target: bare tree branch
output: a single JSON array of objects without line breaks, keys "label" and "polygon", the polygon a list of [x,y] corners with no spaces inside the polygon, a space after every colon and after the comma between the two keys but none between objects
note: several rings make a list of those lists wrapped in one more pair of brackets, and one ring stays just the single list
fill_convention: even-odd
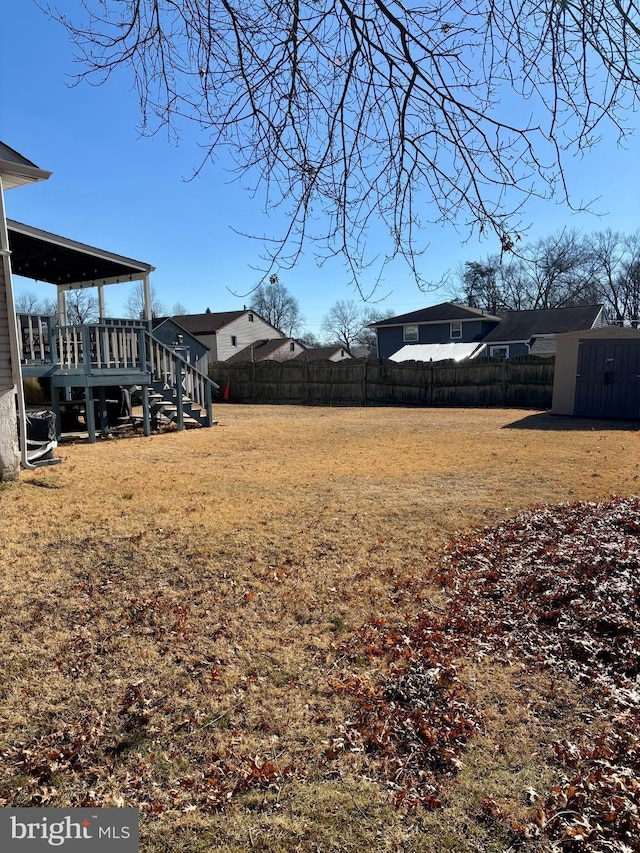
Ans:
[{"label": "bare tree branch", "polygon": [[[605,125],[612,123],[621,138],[627,134],[626,119],[638,105],[640,34],[637,0],[440,0],[415,4],[392,0],[83,0],[87,19],[81,23],[49,8],[49,13],[67,27],[83,67],[80,76],[100,85],[120,66],[128,68],[140,101],[143,131],[150,134],[165,126],[177,139],[186,121],[194,121],[202,132],[205,152],[196,174],[228,147],[253,193],[263,188],[266,209],[284,208],[290,225],[268,245],[268,264],[293,266],[307,241],[315,242],[320,259],[342,254],[355,283],[361,287],[371,262],[404,256],[415,276],[426,224],[446,221],[464,225],[469,232],[496,233],[500,252],[510,251],[522,227],[524,204],[533,195],[571,203],[564,175],[564,157],[595,145]],[[385,227],[389,239],[388,248],[368,244],[372,228]]]}]

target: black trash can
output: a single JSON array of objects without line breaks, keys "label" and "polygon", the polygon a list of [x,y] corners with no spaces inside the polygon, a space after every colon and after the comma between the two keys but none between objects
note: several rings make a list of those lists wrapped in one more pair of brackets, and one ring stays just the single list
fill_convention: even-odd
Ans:
[{"label": "black trash can", "polygon": [[27,458],[29,462],[34,463],[38,461],[53,460],[53,449],[57,446],[56,427],[56,417],[53,411],[45,410],[43,411],[31,411],[26,413]]}]

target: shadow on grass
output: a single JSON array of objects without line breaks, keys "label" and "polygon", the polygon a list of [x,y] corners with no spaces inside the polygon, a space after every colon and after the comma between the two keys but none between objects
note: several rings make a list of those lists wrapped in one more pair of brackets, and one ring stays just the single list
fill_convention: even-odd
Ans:
[{"label": "shadow on grass", "polygon": [[504,426],[503,429],[515,429],[549,431],[563,431],[567,432],[584,431],[636,431],[640,430],[640,421],[633,420],[585,418],[554,415],[547,412],[537,413],[528,415]]}]

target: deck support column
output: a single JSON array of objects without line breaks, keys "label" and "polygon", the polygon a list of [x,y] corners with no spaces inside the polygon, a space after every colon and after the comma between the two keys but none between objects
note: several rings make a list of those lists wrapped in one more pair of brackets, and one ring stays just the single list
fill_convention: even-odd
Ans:
[{"label": "deck support column", "polygon": [[142,398],[143,420],[143,432],[146,437],[150,436],[151,432],[149,397],[149,385],[143,384],[141,390]]},{"label": "deck support column", "polygon": [[99,317],[101,321],[105,318],[105,307],[104,286],[99,284],[98,289]]},{"label": "deck support column", "polygon": [[90,443],[96,443],[95,421],[94,400],[93,389],[88,383],[85,387],[85,417],[89,440]]},{"label": "deck support column", "polygon": [[98,390],[98,396],[99,402],[98,406],[101,432],[103,437],[105,437],[109,434],[108,417],[106,398],[106,389],[104,386],[100,386]]}]

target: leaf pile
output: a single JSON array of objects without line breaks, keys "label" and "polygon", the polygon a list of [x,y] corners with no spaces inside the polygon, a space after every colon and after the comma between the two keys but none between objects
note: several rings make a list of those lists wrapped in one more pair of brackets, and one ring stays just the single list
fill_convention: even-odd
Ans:
[{"label": "leaf pile", "polygon": [[495,638],[500,638],[499,646],[516,651],[531,661],[564,668],[565,672],[586,683],[597,683],[620,704],[636,708],[640,695],[636,687],[640,668],[640,637],[637,628],[640,605],[640,499],[633,498],[602,503],[582,503],[534,508],[483,532],[456,540],[445,555],[439,579],[452,593],[450,608],[452,624],[464,633],[487,636],[487,644],[496,647]]},{"label": "leaf pile", "polygon": [[575,740],[555,744],[556,758],[564,768],[563,783],[554,787],[532,825],[514,828],[527,837],[543,834],[551,841],[553,850],[640,851],[640,499],[631,498],[599,503],[578,503],[534,508],[476,536],[466,536],[453,543],[443,561],[440,579],[451,592],[449,607],[451,628],[477,638],[476,642],[484,651],[524,658],[527,662],[561,671],[583,685],[596,685],[600,698],[599,712],[610,722],[595,740],[586,730],[576,729]]},{"label": "leaf pile", "polygon": [[349,690],[358,702],[358,712],[345,726],[337,745],[370,753],[399,804],[438,807],[442,774],[460,767],[465,743],[482,724],[456,674],[456,665],[468,653],[522,661],[529,667],[547,667],[573,679],[582,687],[597,687],[601,703],[592,712],[602,729],[596,737],[584,726],[574,729],[572,740],[555,743],[555,757],[562,776],[526,825],[513,822],[510,827],[521,839],[544,838],[554,851],[640,851],[640,499],[634,498],[601,502],[535,507],[496,526],[452,541],[435,575],[450,596],[444,615],[422,614],[412,629],[394,630],[381,620],[360,629],[366,658],[387,661],[387,673],[370,682],[363,676],[332,680],[334,687]]},{"label": "leaf pile", "polygon": [[326,758],[332,759],[345,751],[367,755],[369,772],[385,779],[395,804],[412,811],[421,806],[431,809],[440,807],[439,790],[443,778],[451,776],[462,767],[460,757],[468,740],[479,729],[479,719],[467,699],[466,692],[458,677],[455,661],[460,658],[465,643],[437,625],[432,616],[422,615],[410,630],[394,630],[382,618],[360,628],[359,634],[368,663],[385,660],[387,667],[375,679],[355,671],[346,671],[329,679],[332,688],[349,692],[356,701],[357,709],[354,715],[344,723],[338,736],[332,739]]}]

